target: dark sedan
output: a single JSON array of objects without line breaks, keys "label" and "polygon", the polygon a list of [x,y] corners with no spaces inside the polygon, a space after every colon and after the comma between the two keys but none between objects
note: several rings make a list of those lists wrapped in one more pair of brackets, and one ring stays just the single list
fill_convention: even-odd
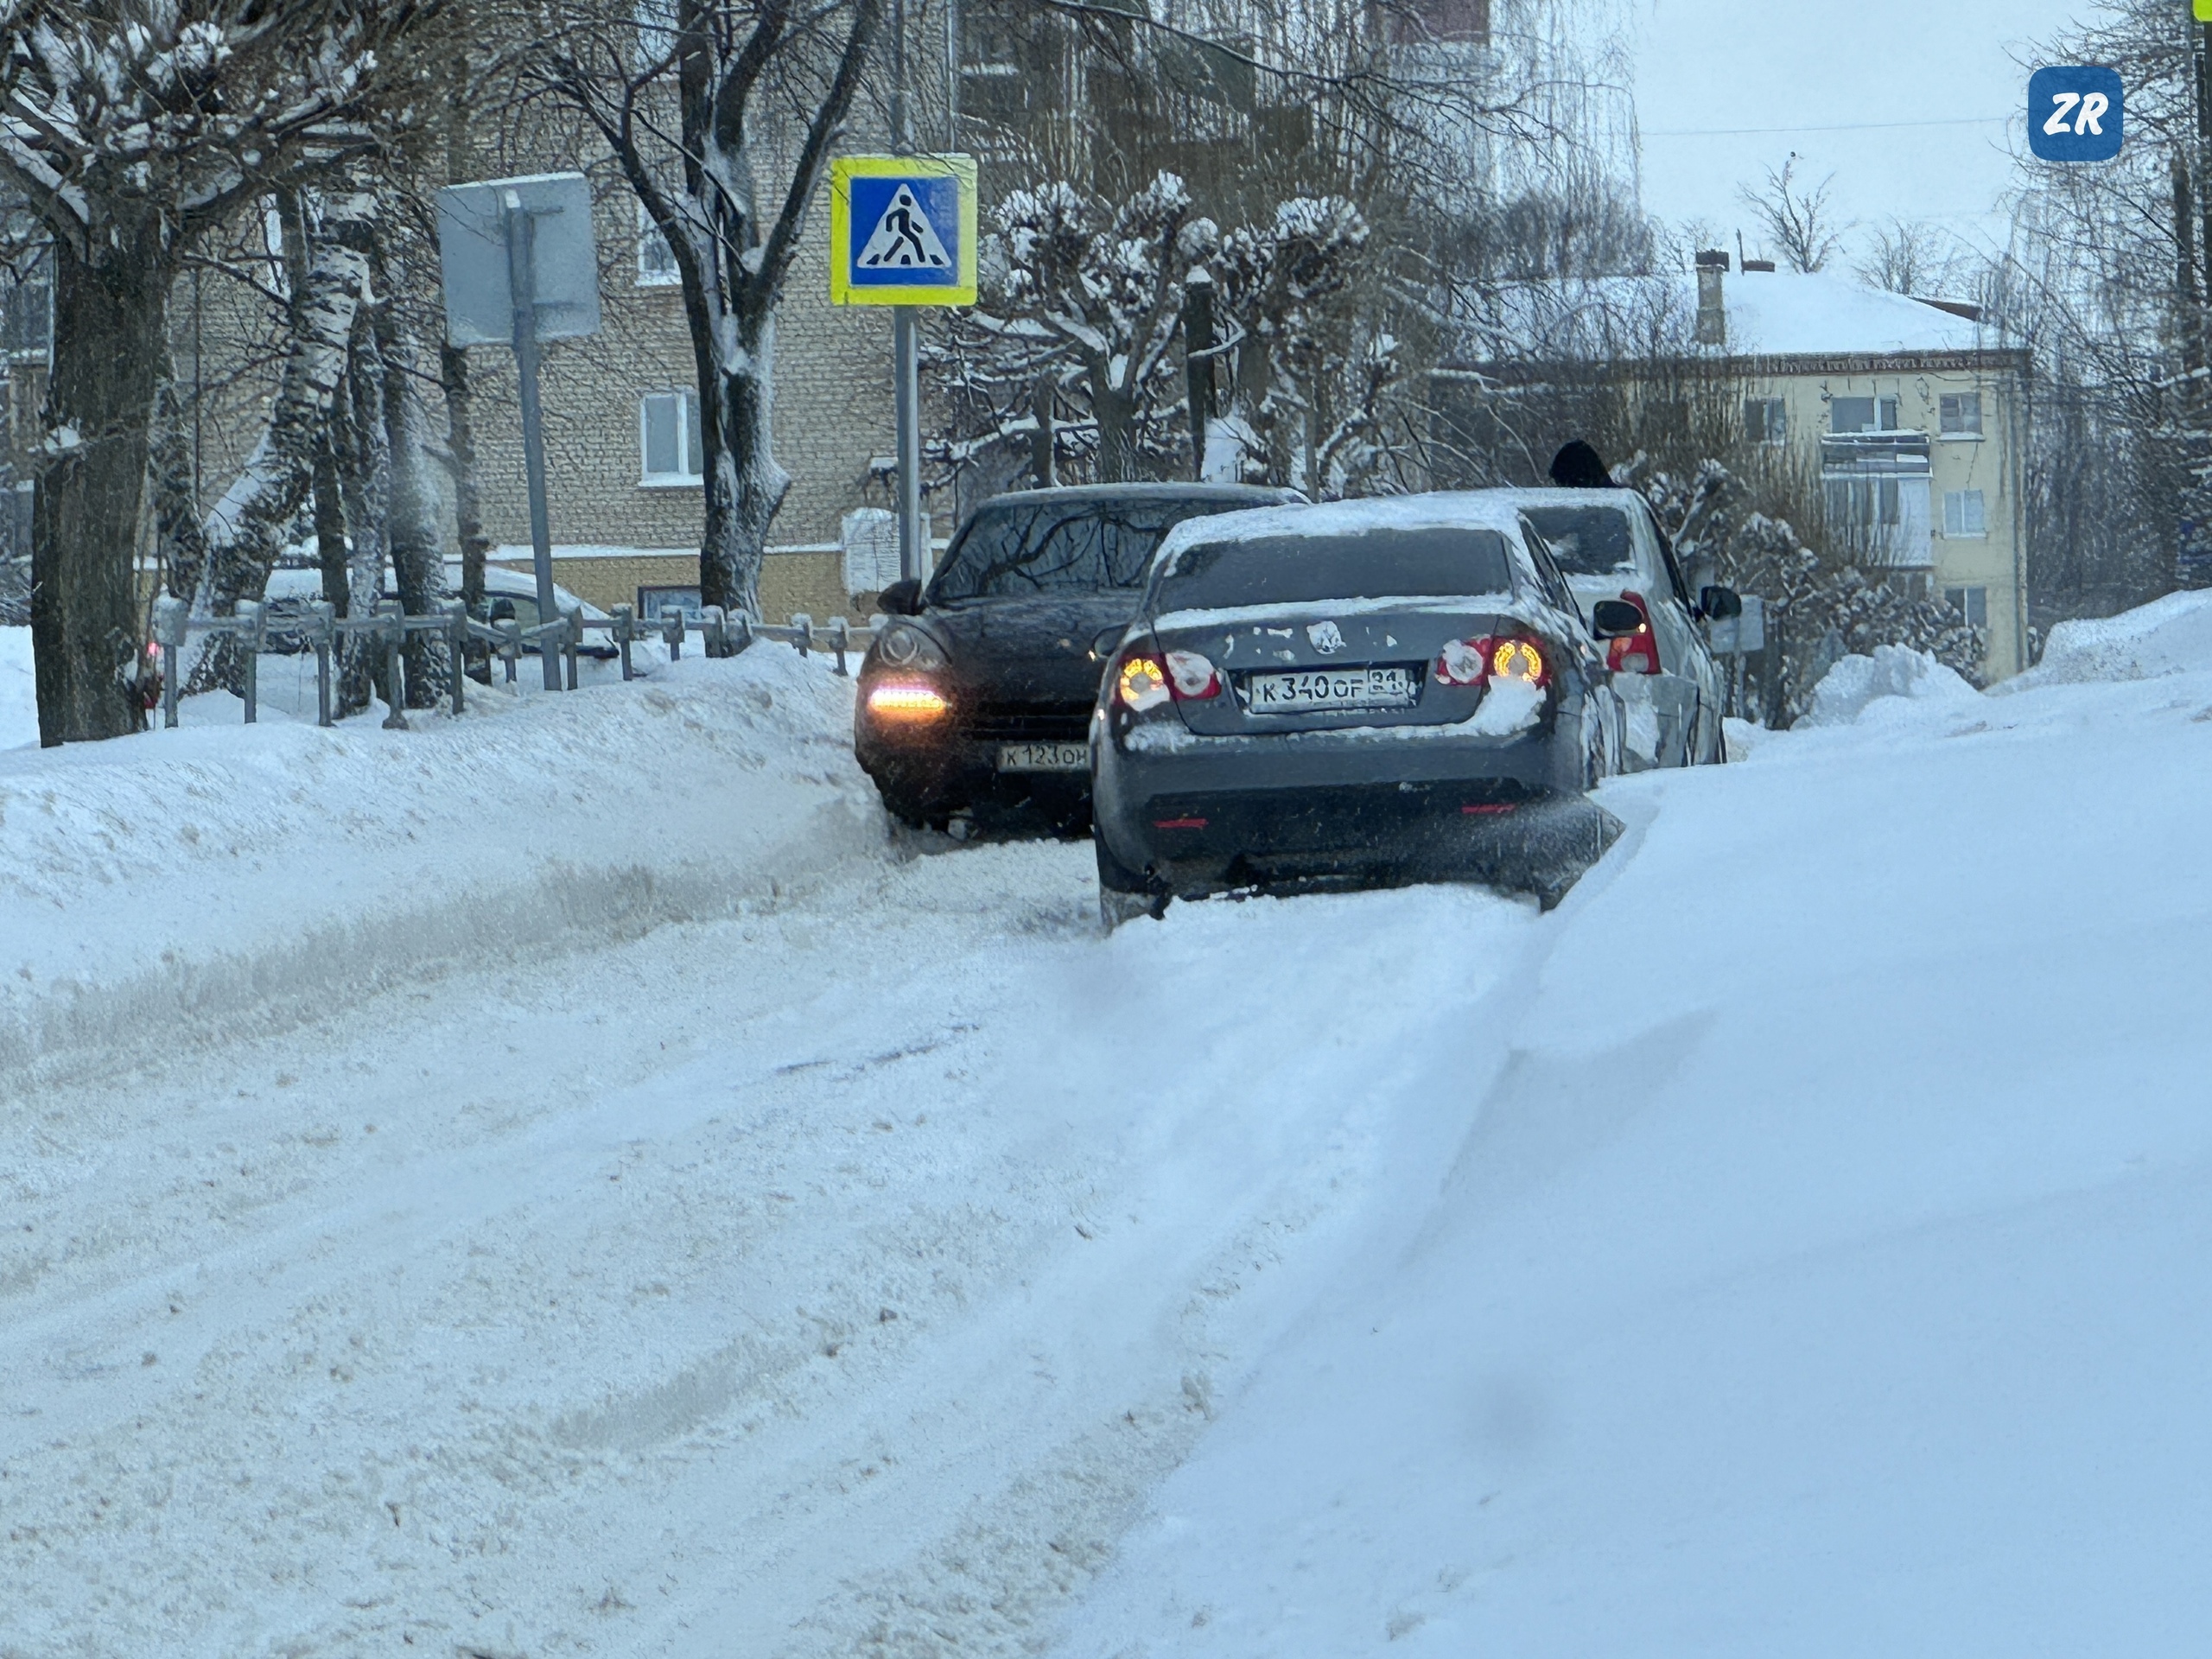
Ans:
[{"label": "dark sedan", "polygon": [[1221,486],[1145,484],[1023,491],[995,498],[980,507],[957,533],[925,589],[908,582],[885,591],[881,608],[894,619],[871,646],[859,673],[855,753],[897,820],[944,829],[957,814],[981,814],[1076,834],[1089,823],[1089,724],[1102,673],[1092,641],[1130,620],[1155,552],[1173,528],[1192,518],[1298,500],[1290,491]]},{"label": "dark sedan", "polygon": [[[1541,538],[1516,507],[1491,495],[1436,495],[1254,513],[1184,528],[1169,540],[1100,693],[1094,740],[1096,842],[1102,913],[1109,925],[1182,895],[1452,878],[1495,880],[1556,899],[1618,830],[1585,791],[1621,766],[1622,703],[1610,684],[1605,652]],[[1640,617],[1600,606],[1599,626],[1629,630]]]}]

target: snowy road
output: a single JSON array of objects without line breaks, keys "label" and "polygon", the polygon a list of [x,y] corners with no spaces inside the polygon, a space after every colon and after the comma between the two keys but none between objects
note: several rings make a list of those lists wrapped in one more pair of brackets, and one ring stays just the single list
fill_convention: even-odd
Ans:
[{"label": "snowy road", "polygon": [[[1104,1556],[1150,1486],[1179,1459],[1281,1306],[1268,1293],[1277,1264],[1343,1249],[1357,1197],[1387,1159],[1375,1046],[1429,1014],[1402,998],[1405,976],[1453,980],[1465,1000],[1536,934],[1532,910],[1471,892],[1194,912],[1171,931],[1096,937],[1087,849],[1046,843],[841,857],[803,894],[532,964],[515,957],[452,970],[259,1039],[247,1021],[186,1059],[75,1079],[7,1101],[0,1350],[0,1653],[357,1652],[405,1645],[505,1654],[1016,1650]],[[1347,905],[1387,922],[1317,938],[1311,922]],[[1474,976],[1451,964],[1485,937],[1498,954]]]},{"label": "snowy road", "polygon": [[2116,636],[2074,685],[1882,699],[1854,723],[1761,741],[1749,765],[1609,785],[1629,833],[1557,912],[1454,888],[1185,908],[1099,938],[1084,847],[889,842],[842,745],[845,687],[770,654],[392,734],[267,728],[0,760],[0,1655],[739,1655],[1968,1652],[2169,1650],[2212,1614],[2195,1563],[2212,1541],[2205,1214],[2212,1214],[2211,1041],[2199,1017],[2212,673],[2098,684],[2212,659],[2212,606],[2192,608],[2173,662]]}]

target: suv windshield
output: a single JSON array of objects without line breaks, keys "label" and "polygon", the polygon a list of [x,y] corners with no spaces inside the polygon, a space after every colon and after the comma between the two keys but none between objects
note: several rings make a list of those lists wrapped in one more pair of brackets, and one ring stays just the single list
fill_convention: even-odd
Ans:
[{"label": "suv windshield", "polygon": [[1604,506],[1529,506],[1522,509],[1545,540],[1560,568],[1570,575],[1608,575],[1636,567],[1631,528],[1627,512]]},{"label": "suv windshield", "polygon": [[1339,536],[1283,536],[1197,543],[1183,550],[1160,575],[1151,609],[1164,612],[1389,597],[1446,597],[1510,592],[1510,563],[1501,534],[1487,529],[1435,528]]},{"label": "suv windshield", "polygon": [[1079,500],[1027,504],[1016,499],[986,505],[976,512],[930,586],[931,602],[1135,588],[1142,584],[1154,553],[1168,531],[1189,517],[1221,510],[1212,503],[1192,499]]}]

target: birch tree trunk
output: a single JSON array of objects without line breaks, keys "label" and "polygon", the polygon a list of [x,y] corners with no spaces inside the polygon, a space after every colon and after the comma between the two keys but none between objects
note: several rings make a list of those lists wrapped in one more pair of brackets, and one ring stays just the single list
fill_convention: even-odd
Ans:
[{"label": "birch tree trunk", "polygon": [[159,365],[164,359],[171,258],[154,215],[117,223],[82,257],[65,238],[53,242],[53,353],[43,418],[48,454],[35,482],[31,617],[41,742],[47,746],[128,734],[144,727],[139,658],[142,626],[134,574]]}]

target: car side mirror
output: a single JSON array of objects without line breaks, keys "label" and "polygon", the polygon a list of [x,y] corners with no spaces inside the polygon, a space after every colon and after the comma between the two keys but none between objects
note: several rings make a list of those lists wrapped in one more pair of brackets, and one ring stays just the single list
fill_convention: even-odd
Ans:
[{"label": "car side mirror", "polygon": [[920,591],[921,584],[918,578],[908,577],[893,582],[880,591],[876,607],[887,615],[910,616],[918,614],[921,608]]},{"label": "car side mirror", "polygon": [[1623,599],[1599,600],[1592,607],[1592,627],[1593,634],[1600,640],[1633,636],[1646,625],[1643,613],[1634,605]]},{"label": "car side mirror", "polygon": [[1702,588],[1700,596],[1700,613],[1708,620],[1717,620],[1739,617],[1742,613],[1742,602],[1736,592],[1727,587],[1716,585]]},{"label": "car side mirror", "polygon": [[1128,631],[1128,624],[1115,624],[1101,631],[1091,641],[1089,654],[1092,660],[1102,662],[1108,660],[1118,648]]}]

